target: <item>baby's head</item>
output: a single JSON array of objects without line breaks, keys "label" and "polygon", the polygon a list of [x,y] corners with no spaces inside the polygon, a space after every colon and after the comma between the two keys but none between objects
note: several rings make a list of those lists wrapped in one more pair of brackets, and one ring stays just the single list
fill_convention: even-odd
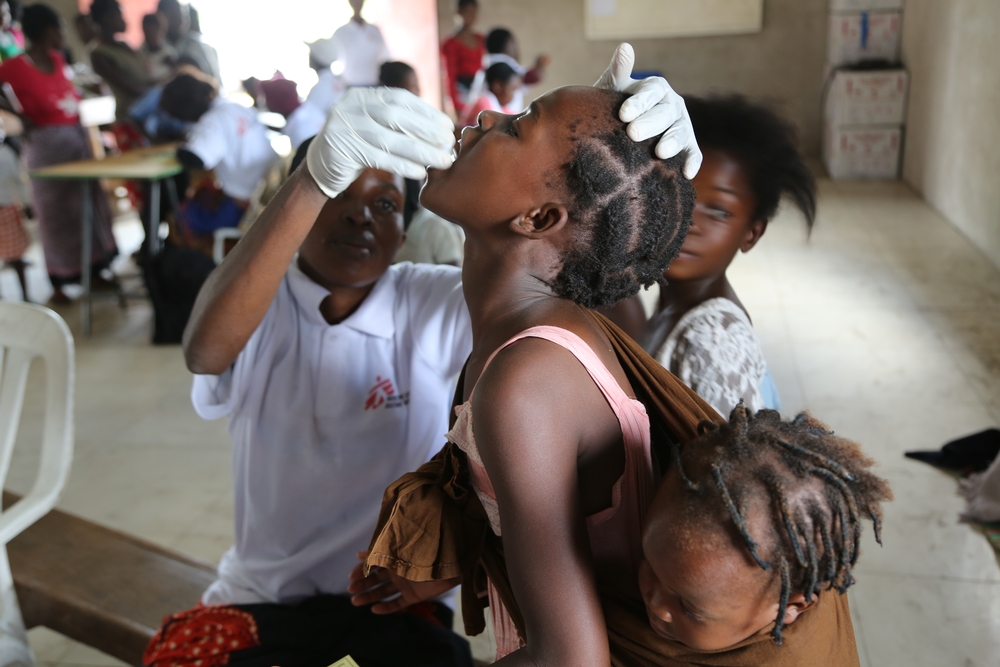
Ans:
[{"label": "baby's head", "polygon": [[639,583],[651,626],[663,636],[700,650],[723,650],[773,625],[772,636],[780,646],[783,627],[792,623],[823,594],[844,593],[853,582],[851,571],[857,560],[863,520],[871,519],[880,543],[881,503],[892,498],[887,482],[869,471],[874,462],[863,454],[857,444],[835,436],[825,425],[803,413],[791,421],[782,421],[778,413],[767,409],[752,415],[741,403],[733,411],[728,425],[703,424],[701,437],[676,449],[674,459],[649,510],[643,535],[644,560],[640,566]]},{"label": "baby's head", "polygon": [[680,255],[667,274],[668,281],[675,282],[709,279],[724,274],[737,253],[751,250],[765,232],[768,223],[776,214],[782,197],[787,196],[801,211],[810,229],[815,216],[815,180],[798,149],[795,127],[771,109],[737,95],[701,98],[687,97],[685,101],[699,146],[704,154],[703,164],[693,181],[697,191],[697,200],[691,229]]},{"label": "baby's head", "polygon": [[467,236],[491,237],[500,246],[518,241],[544,241],[532,247],[535,275],[558,295],[590,308],[611,305],[662,279],[663,272],[680,247],[689,224],[694,200],[694,188],[682,175],[685,154],[665,161],[654,156],[655,139],[633,143],[618,115],[625,94],[588,87],[564,87],[538,98],[523,114],[505,115],[489,111],[481,113],[478,125],[464,128],[455,165],[444,171],[431,169],[420,200],[428,209],[466,228]]}]

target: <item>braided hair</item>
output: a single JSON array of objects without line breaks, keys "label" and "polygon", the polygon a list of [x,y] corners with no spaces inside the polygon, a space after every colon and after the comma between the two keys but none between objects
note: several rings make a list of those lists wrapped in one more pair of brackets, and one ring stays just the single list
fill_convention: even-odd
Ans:
[{"label": "braided hair", "polygon": [[579,241],[564,255],[562,268],[551,286],[557,294],[589,308],[607,307],[636,294],[640,288],[664,282],[663,273],[679,252],[690,225],[695,197],[694,186],[682,175],[686,152],[668,160],[657,159],[654,151],[658,136],[638,143],[628,137],[625,124],[618,119],[618,112],[627,95],[611,91],[599,91],[607,96],[606,119],[596,115],[592,120],[604,123],[609,129],[597,132],[577,132],[578,126],[571,127],[575,149],[569,162],[563,166],[561,176],[568,192],[570,218],[581,227]]},{"label": "braided hair", "polygon": [[[825,425],[804,412],[790,421],[783,421],[777,411],[763,409],[754,414],[741,402],[732,412],[728,424],[702,423],[699,427],[702,436],[696,441],[674,448],[674,462],[686,491],[686,512],[708,514],[697,518],[706,521],[732,521],[756,565],[777,575],[781,585],[778,612],[772,636],[779,646],[788,602],[792,592],[801,592],[808,603],[821,591],[832,588],[843,594],[854,581],[851,571],[858,559],[863,519],[872,519],[876,541],[881,545],[882,502],[893,498],[887,482],[869,471],[873,463],[854,442],[835,436]],[[751,535],[747,509],[752,505],[769,508],[766,534]]]}]

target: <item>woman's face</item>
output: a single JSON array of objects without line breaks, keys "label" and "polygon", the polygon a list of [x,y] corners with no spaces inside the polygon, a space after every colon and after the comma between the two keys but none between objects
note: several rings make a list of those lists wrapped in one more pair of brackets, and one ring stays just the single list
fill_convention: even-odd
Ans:
[{"label": "woman's face", "polygon": [[525,112],[513,116],[487,111],[480,114],[478,125],[467,127],[462,131],[457,157],[452,167],[446,170],[430,169],[420,202],[431,211],[470,230],[508,223],[520,215],[550,203],[566,203],[562,167],[570,160],[577,137],[588,132],[593,122],[606,117],[608,100],[604,93],[593,88],[580,86],[557,89],[536,100]]},{"label": "woman's face", "polygon": [[697,196],[690,229],[678,256],[664,274],[668,281],[691,281],[712,278],[724,273],[738,251],[747,252],[754,246],[766,228],[766,222],[753,219],[757,201],[745,170],[736,157],[717,149],[705,150],[703,164],[693,182]]},{"label": "woman's face", "polygon": [[402,177],[384,171],[367,169],[341,194],[327,202],[300,248],[300,266],[313,280],[326,287],[363,287],[375,283],[387,270],[404,239],[403,216],[405,186]]},{"label": "woman's face", "polygon": [[60,25],[49,27],[44,34],[44,41],[50,50],[63,51],[65,48],[65,29],[63,23],[60,21]]}]

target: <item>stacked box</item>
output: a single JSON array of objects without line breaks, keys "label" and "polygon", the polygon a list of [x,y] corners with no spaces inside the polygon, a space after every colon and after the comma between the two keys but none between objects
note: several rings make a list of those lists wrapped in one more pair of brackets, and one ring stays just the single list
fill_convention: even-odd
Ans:
[{"label": "stacked box", "polygon": [[829,20],[828,43],[828,66],[836,67],[854,64],[869,60],[898,61],[901,36],[901,13],[897,11],[864,11],[832,14]]},{"label": "stacked box", "polygon": [[837,127],[827,126],[824,138],[824,164],[831,178],[836,180],[857,179],[877,179],[892,180],[898,177],[902,143],[902,127],[882,126],[857,126]]},{"label": "stacked box", "polygon": [[[831,8],[827,66],[829,74],[824,104],[824,126],[823,159],[830,176],[835,179],[894,179],[898,177],[902,147],[909,79],[906,70],[892,63],[898,62],[902,19],[902,0],[831,0]],[[872,61],[885,61],[882,66]]]},{"label": "stacked box", "polygon": [[837,70],[832,75],[826,92],[824,120],[833,126],[856,125],[900,125],[904,123],[908,85],[908,73],[902,68],[871,70]]}]

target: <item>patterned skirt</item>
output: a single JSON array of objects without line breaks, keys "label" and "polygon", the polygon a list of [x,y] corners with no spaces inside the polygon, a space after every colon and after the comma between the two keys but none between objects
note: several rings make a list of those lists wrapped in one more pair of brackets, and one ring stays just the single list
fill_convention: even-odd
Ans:
[{"label": "patterned skirt", "polygon": [[[35,209],[48,273],[55,283],[63,283],[78,279],[81,274],[82,226],[83,203],[82,188],[78,180],[56,181],[31,179],[31,183]],[[93,157],[86,130],[77,124],[36,128],[26,136],[24,144],[24,158],[26,167],[30,170]],[[106,266],[118,253],[112,230],[112,217],[107,198],[98,184],[94,183],[90,189],[93,200],[93,239],[90,269]]]},{"label": "patterned skirt", "polygon": [[13,261],[21,259],[24,253],[30,245],[31,239],[24,225],[17,205],[0,206],[0,261]]}]

